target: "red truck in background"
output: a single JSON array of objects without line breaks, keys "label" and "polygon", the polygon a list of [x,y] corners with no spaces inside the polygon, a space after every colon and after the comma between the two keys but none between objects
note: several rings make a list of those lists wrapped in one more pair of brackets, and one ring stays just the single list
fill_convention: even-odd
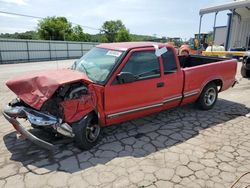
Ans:
[{"label": "red truck in background", "polygon": [[227,89],[234,85],[237,66],[237,60],[192,55],[184,56],[177,56],[173,47],[167,44],[147,42],[130,42],[126,43],[110,43],[98,45],[74,63],[70,69],[54,70],[39,72],[20,77],[7,81],[7,86],[17,95],[17,99],[14,100],[7,105],[3,112],[4,116],[14,127],[18,132],[36,144],[50,150],[55,146],[33,135],[20,123],[19,118],[26,118],[34,128],[46,129],[61,135],[74,138],[77,146],[83,149],[89,149],[97,143],[100,137],[102,127],[126,121],[173,107],[189,103],[196,102],[200,109],[205,110],[209,110],[215,105],[218,93]]}]

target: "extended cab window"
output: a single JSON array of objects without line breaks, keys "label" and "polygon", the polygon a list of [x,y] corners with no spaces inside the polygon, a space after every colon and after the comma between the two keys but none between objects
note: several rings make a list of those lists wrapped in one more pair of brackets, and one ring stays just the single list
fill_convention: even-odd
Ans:
[{"label": "extended cab window", "polygon": [[176,63],[175,55],[174,51],[170,48],[168,48],[168,51],[162,55],[164,68],[164,73],[166,74],[168,73],[175,72],[177,68]]},{"label": "extended cab window", "polygon": [[133,74],[136,78],[137,79],[141,79],[155,77],[159,77],[160,75],[160,67],[158,59],[154,51],[145,51],[141,52],[134,52],[127,62],[123,68],[121,72],[129,72]]}]

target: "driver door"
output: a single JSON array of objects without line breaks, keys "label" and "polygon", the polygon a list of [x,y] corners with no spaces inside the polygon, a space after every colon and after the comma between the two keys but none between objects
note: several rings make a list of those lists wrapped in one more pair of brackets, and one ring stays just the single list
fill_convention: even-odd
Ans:
[{"label": "driver door", "polygon": [[[159,58],[155,54],[155,50],[152,46],[152,48],[146,48],[131,50],[120,65],[111,78],[108,83],[105,87],[105,103],[106,123],[109,124],[117,123],[145,115],[154,112],[159,112],[162,108],[162,103],[163,97],[164,83],[161,76],[163,71],[161,63]],[[136,80],[130,83],[119,83],[119,82],[116,76],[123,72],[130,72],[135,76]]]}]

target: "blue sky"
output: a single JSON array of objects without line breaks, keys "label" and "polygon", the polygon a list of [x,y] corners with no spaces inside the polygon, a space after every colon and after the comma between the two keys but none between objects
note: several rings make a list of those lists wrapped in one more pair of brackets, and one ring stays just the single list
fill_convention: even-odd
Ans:
[{"label": "blue sky", "polygon": [[[130,31],[131,33],[138,34],[155,35],[159,37],[163,36],[170,37],[182,37],[183,39],[192,37],[194,33],[198,33],[199,17],[199,10],[202,8],[223,3],[233,1],[231,0],[103,0],[70,0],[0,0],[0,11],[6,11],[42,17],[51,16],[65,16],[72,22],[97,28],[101,28],[102,23],[107,20],[113,20],[120,19]],[[37,19],[14,16],[0,13],[0,33],[10,32],[10,33],[36,29]],[[207,32],[212,30],[214,15],[212,14],[208,14],[203,17],[202,31]],[[217,26],[227,25],[227,12],[219,12],[217,20]],[[97,31],[84,28],[84,32],[97,33]]]}]

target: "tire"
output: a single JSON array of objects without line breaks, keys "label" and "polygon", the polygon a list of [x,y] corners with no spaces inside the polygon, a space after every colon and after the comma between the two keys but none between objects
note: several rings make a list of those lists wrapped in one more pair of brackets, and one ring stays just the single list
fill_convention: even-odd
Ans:
[{"label": "tire", "polygon": [[198,102],[196,102],[199,108],[199,109],[204,110],[208,110],[212,109],[216,102],[217,101],[218,93],[217,85],[213,82],[212,82],[208,84],[204,87],[204,88],[197,101]]},{"label": "tire", "polygon": [[250,70],[246,70],[246,77],[249,78],[250,78]]},{"label": "tire", "polygon": [[244,66],[244,63],[241,68],[241,74],[243,78],[246,78],[247,76],[247,72]]},{"label": "tire", "polygon": [[75,134],[75,143],[80,149],[87,150],[91,149],[91,148],[97,144],[100,139],[101,135],[101,128],[97,123],[97,117],[96,119],[93,113],[89,113],[91,114],[86,115],[83,119],[76,123],[72,124],[73,133]]}]

